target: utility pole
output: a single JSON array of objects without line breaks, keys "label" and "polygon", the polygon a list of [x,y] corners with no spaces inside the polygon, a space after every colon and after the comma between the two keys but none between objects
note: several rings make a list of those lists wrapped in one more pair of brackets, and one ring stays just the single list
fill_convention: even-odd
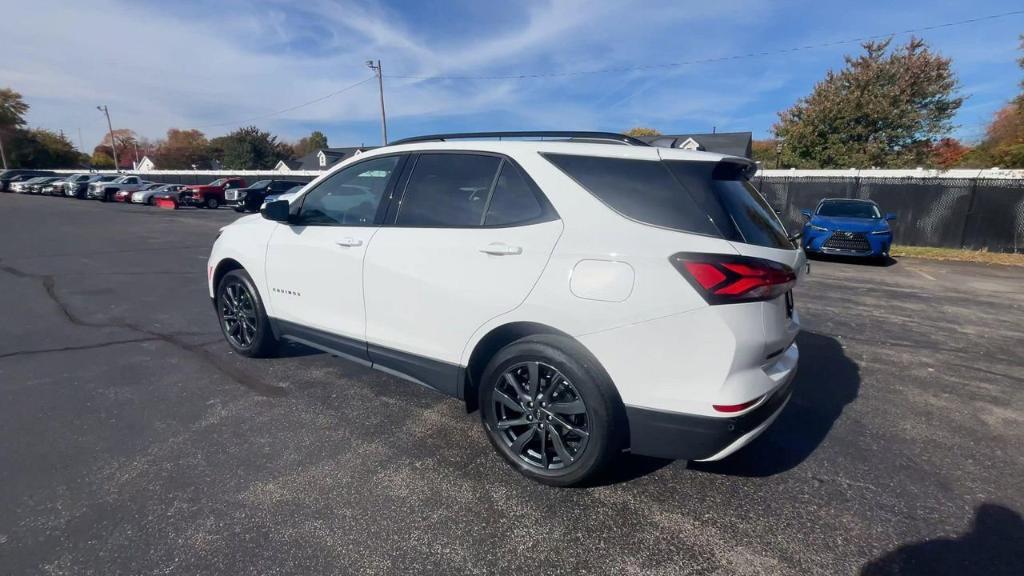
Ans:
[{"label": "utility pole", "polygon": [[108,124],[108,128],[111,139],[111,145],[113,154],[114,168],[116,172],[119,167],[117,156],[116,143],[114,137],[113,131],[108,109],[106,105],[105,105],[95,107],[99,110],[105,113]]},{"label": "utility pole", "polygon": [[2,141],[2,132],[0,132],[0,158],[2,161],[3,169],[6,170],[8,169],[7,163]]},{"label": "utility pole", "polygon": [[379,59],[375,62],[371,60],[366,61],[367,67],[375,72],[378,79],[382,127],[382,135],[383,145],[387,145],[388,141],[387,134],[387,129],[385,107],[382,74],[382,69],[380,60]]}]

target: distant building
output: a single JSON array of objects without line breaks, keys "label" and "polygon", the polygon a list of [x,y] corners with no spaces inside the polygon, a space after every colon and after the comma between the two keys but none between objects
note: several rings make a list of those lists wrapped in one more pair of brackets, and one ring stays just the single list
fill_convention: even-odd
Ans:
[{"label": "distant building", "polygon": [[336,164],[374,148],[375,147],[343,147],[341,148],[324,148],[301,157],[295,160],[287,161],[283,160],[278,162],[273,170],[283,172],[317,170],[327,170]]},{"label": "distant building", "polygon": [[655,146],[693,150],[699,150],[749,158],[752,158],[752,132],[725,132],[723,133],[688,134],[651,136],[641,136],[639,139]]}]

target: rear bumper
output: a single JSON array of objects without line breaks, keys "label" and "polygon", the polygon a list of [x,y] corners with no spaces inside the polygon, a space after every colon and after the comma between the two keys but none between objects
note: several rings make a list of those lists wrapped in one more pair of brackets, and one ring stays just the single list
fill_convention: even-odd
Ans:
[{"label": "rear bumper", "polygon": [[[797,370],[794,365],[785,376],[783,382],[763,398],[760,403],[741,415],[730,417],[716,417],[660,411],[627,405],[626,410],[630,431],[630,447],[632,453],[660,458],[709,461],[721,459],[738,450],[750,442],[767,429],[784,408],[792,393],[792,382]],[[785,356],[797,354],[796,345],[792,344]]]}]

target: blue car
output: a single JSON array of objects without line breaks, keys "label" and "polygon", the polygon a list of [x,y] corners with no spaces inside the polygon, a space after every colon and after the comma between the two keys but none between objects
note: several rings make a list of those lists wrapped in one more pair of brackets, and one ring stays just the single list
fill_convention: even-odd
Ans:
[{"label": "blue car", "polygon": [[818,253],[823,254],[883,258],[888,257],[892,238],[892,232],[888,222],[895,219],[895,214],[890,213],[883,216],[875,202],[867,200],[845,199],[822,199],[813,212],[805,209],[800,212],[809,220],[803,227],[802,240],[803,249],[809,254]]}]

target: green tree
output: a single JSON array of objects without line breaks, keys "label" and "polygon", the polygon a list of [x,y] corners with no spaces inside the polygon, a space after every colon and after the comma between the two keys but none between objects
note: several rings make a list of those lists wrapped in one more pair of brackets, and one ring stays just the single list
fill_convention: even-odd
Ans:
[{"label": "green tree", "polygon": [[908,43],[890,51],[891,40],[863,43],[863,55],[845,57],[845,67],[838,72],[830,71],[814,88],[811,94],[779,114],[779,120],[773,128],[775,135],[784,140],[783,162],[790,166],[809,168],[883,167],[894,168],[929,164],[934,143],[952,130],[952,119],[964,100],[956,95],[959,85],[951,66],[951,61],[931,51],[922,39],[911,38]]},{"label": "green tree", "polygon": [[26,168],[74,168],[80,165],[80,155],[71,142],[62,134],[42,129],[17,130],[12,140],[12,151],[8,158],[9,165]]},{"label": "green tree", "polygon": [[9,88],[0,89],[0,129],[11,129],[20,128],[26,125],[24,117],[30,107],[24,101],[21,94],[16,92]]},{"label": "green tree", "polygon": [[639,127],[634,127],[625,132],[625,135],[633,137],[645,137],[660,136],[662,133],[656,129],[648,127]]},{"label": "green tree", "polygon": [[281,151],[278,147],[277,137],[254,126],[248,126],[236,130],[224,136],[213,139],[210,143],[212,151],[225,169],[270,169],[278,162]]},{"label": "green tree", "polygon": [[296,144],[292,146],[294,156],[303,156],[328,147],[328,138],[320,131],[314,131],[307,137],[301,138]]}]

